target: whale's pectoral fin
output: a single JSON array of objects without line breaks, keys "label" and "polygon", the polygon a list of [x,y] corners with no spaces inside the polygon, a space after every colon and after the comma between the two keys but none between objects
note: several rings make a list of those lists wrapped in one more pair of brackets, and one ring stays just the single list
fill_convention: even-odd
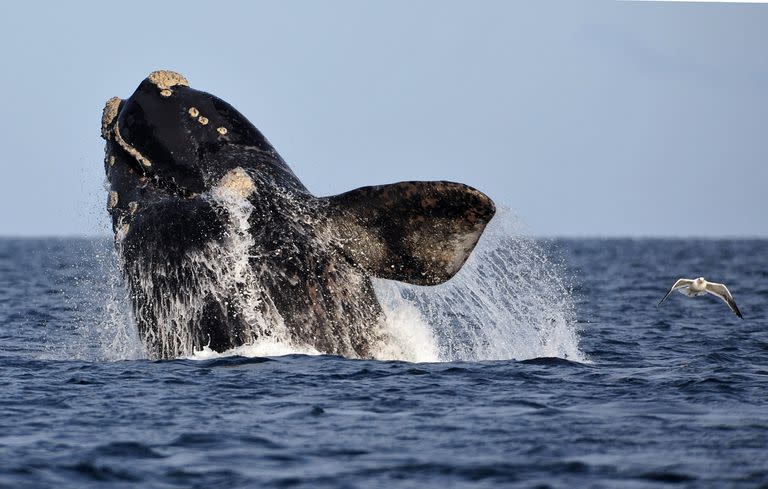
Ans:
[{"label": "whale's pectoral fin", "polygon": [[493,201],[478,190],[459,183],[437,181],[433,182],[403,182],[386,185],[365,187],[327,198],[329,204],[331,228],[339,240],[340,249],[353,261],[373,276],[420,285],[435,285],[446,281],[458,272],[475,246],[485,227],[496,211]]}]

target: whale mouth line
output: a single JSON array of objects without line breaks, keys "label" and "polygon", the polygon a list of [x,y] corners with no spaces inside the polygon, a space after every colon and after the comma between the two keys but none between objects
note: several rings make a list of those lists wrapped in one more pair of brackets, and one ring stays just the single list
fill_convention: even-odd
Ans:
[{"label": "whale mouth line", "polygon": [[152,162],[132,145],[125,141],[120,132],[119,124],[116,120],[113,133],[116,141],[120,147],[134,159],[139,166],[133,169],[138,169],[143,176],[147,176],[147,169],[152,166]]},{"label": "whale mouth line", "polygon": [[168,178],[164,178],[158,175],[156,171],[152,171],[152,162],[134,146],[127,142],[121,135],[118,122],[115,121],[113,133],[114,139],[122,150],[130,156],[129,165],[132,170],[138,173],[139,177],[139,185],[144,186],[151,182],[157,189],[165,191],[177,197],[187,199],[199,195],[178,184],[173,177]]}]

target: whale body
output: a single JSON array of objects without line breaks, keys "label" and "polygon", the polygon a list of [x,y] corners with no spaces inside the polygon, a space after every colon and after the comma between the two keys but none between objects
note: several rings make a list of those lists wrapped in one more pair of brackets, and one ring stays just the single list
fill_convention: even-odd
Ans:
[{"label": "whale body", "polygon": [[108,205],[122,274],[127,286],[134,318],[149,358],[175,358],[207,347],[218,352],[266,339],[354,358],[368,358],[387,337],[382,309],[370,280],[375,277],[428,286],[446,282],[462,267],[496,210],[490,197],[464,184],[443,181],[421,182],[415,181],[365,187],[330,197],[317,197],[310,193],[257,128],[232,106],[209,93],[193,89],[181,74],[158,70],[148,76],[128,99],[110,98],[103,111],[101,133],[106,142],[105,168],[109,187]]}]

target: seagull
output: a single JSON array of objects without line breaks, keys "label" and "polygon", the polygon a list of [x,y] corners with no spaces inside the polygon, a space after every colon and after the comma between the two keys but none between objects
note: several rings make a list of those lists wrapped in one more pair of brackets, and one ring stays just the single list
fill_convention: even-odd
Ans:
[{"label": "seagull", "polygon": [[690,297],[701,295],[707,293],[714,295],[723,300],[729,307],[739,318],[744,319],[727,287],[724,284],[709,282],[702,277],[694,279],[686,279],[682,278],[677,280],[669,291],[659,303],[657,307],[661,305],[673,291],[677,291]]}]

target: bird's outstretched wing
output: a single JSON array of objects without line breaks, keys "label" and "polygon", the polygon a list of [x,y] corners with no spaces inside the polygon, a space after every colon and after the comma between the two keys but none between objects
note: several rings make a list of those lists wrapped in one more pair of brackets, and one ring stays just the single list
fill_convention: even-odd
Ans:
[{"label": "bird's outstretched wing", "polygon": [[687,279],[681,279],[683,278],[677,280],[671,288],[658,304],[657,307],[661,305],[673,291],[686,287],[690,286],[691,283],[693,283],[693,280]]},{"label": "bird's outstretched wing", "polygon": [[706,292],[716,296],[723,300],[729,307],[739,318],[744,319],[736,304],[732,296],[727,287],[723,284],[708,282],[706,288]]}]

